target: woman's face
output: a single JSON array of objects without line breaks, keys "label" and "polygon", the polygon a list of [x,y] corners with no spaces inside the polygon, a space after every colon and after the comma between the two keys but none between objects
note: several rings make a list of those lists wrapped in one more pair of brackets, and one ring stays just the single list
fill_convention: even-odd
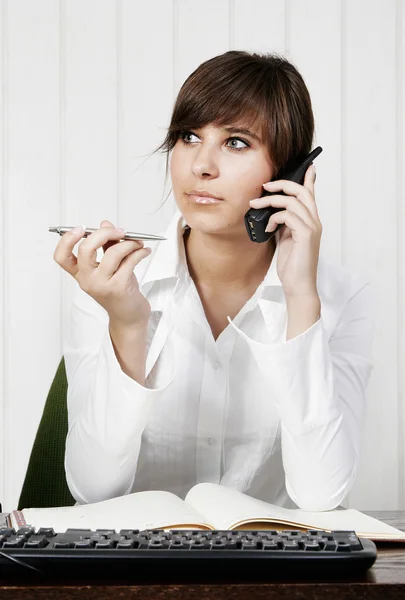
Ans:
[{"label": "woman's face", "polygon": [[[192,228],[208,233],[225,233],[236,237],[247,236],[244,221],[244,215],[250,207],[249,200],[260,197],[263,191],[262,184],[271,180],[273,172],[273,167],[266,147],[262,141],[252,136],[260,136],[258,131],[250,128],[251,136],[246,131],[237,131],[210,124],[199,129],[195,129],[185,132],[177,141],[172,151],[170,168],[173,190],[176,202],[188,225]],[[210,204],[196,203],[195,198],[190,194],[193,190],[202,191],[221,199],[220,203]]]}]

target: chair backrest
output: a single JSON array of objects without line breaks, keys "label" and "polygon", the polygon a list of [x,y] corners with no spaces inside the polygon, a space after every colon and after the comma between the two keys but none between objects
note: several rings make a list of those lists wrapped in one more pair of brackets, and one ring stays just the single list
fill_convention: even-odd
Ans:
[{"label": "chair backrest", "polygon": [[76,503],[67,486],[64,465],[65,445],[68,428],[67,403],[67,382],[64,358],[62,357],[48,394],[41,419],[31,452],[26,474],[18,504],[18,509],[34,507],[38,508],[43,507],[69,506]]}]

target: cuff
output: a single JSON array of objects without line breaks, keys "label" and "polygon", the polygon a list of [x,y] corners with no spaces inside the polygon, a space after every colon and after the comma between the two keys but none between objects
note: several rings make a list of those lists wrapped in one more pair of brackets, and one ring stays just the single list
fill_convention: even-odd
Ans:
[{"label": "cuff", "polygon": [[334,398],[334,389],[333,366],[322,316],[309,328],[304,332],[290,340],[267,344],[251,339],[228,319],[239,335],[243,337],[248,344],[259,369],[263,376],[263,384],[267,386],[269,391],[269,397],[273,397],[283,425],[294,435],[304,434],[341,416]]},{"label": "cuff", "polygon": [[173,360],[169,361],[170,365],[167,365],[160,374],[158,382],[149,376],[146,380],[144,386],[130,377],[122,370],[115,353],[109,331],[108,326],[103,339],[101,350],[105,364],[114,366],[114,377],[119,388],[129,395],[138,397],[140,393],[149,398],[158,395],[166,390],[173,381],[175,377],[176,369]]}]

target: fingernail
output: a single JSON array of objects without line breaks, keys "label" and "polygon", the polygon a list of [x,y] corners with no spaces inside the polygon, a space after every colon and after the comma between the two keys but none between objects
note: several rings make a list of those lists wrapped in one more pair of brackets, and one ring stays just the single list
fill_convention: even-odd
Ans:
[{"label": "fingernail", "polygon": [[256,203],[258,199],[253,199],[249,201],[250,204],[255,203]]},{"label": "fingernail", "polygon": [[263,188],[265,186],[267,186],[271,185],[275,182],[272,181],[262,184]]},{"label": "fingernail", "polygon": [[74,227],[71,231],[72,233],[76,235],[76,234],[83,233],[85,229],[85,227],[81,225]]},{"label": "fingernail", "polygon": [[314,164],[312,164],[312,170],[313,174],[312,172],[314,179],[316,176],[316,169]]},{"label": "fingernail", "polygon": [[126,233],[125,232],[125,229],[121,228],[115,228],[117,232],[118,232],[122,234]]}]

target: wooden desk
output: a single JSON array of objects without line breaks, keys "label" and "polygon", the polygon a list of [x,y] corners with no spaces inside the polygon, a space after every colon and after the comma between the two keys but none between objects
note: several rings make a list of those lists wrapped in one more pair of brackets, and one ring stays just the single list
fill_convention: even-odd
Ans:
[{"label": "wooden desk", "polygon": [[[81,598],[114,600],[129,599],[156,600],[178,598],[186,600],[201,600],[205,599],[216,600],[233,599],[248,600],[295,600],[331,600],[340,599],[349,600],[374,599],[395,600],[405,599],[405,544],[377,545],[378,555],[376,563],[364,576],[345,580],[306,581],[296,580],[283,580],[257,584],[217,583],[198,584],[140,585],[115,583],[109,584],[95,582],[90,585],[70,583],[54,583],[47,585],[36,585],[24,584],[12,585],[0,581],[0,600],[22,599],[73,600]],[[366,513],[405,531],[405,511],[379,511]]]}]

